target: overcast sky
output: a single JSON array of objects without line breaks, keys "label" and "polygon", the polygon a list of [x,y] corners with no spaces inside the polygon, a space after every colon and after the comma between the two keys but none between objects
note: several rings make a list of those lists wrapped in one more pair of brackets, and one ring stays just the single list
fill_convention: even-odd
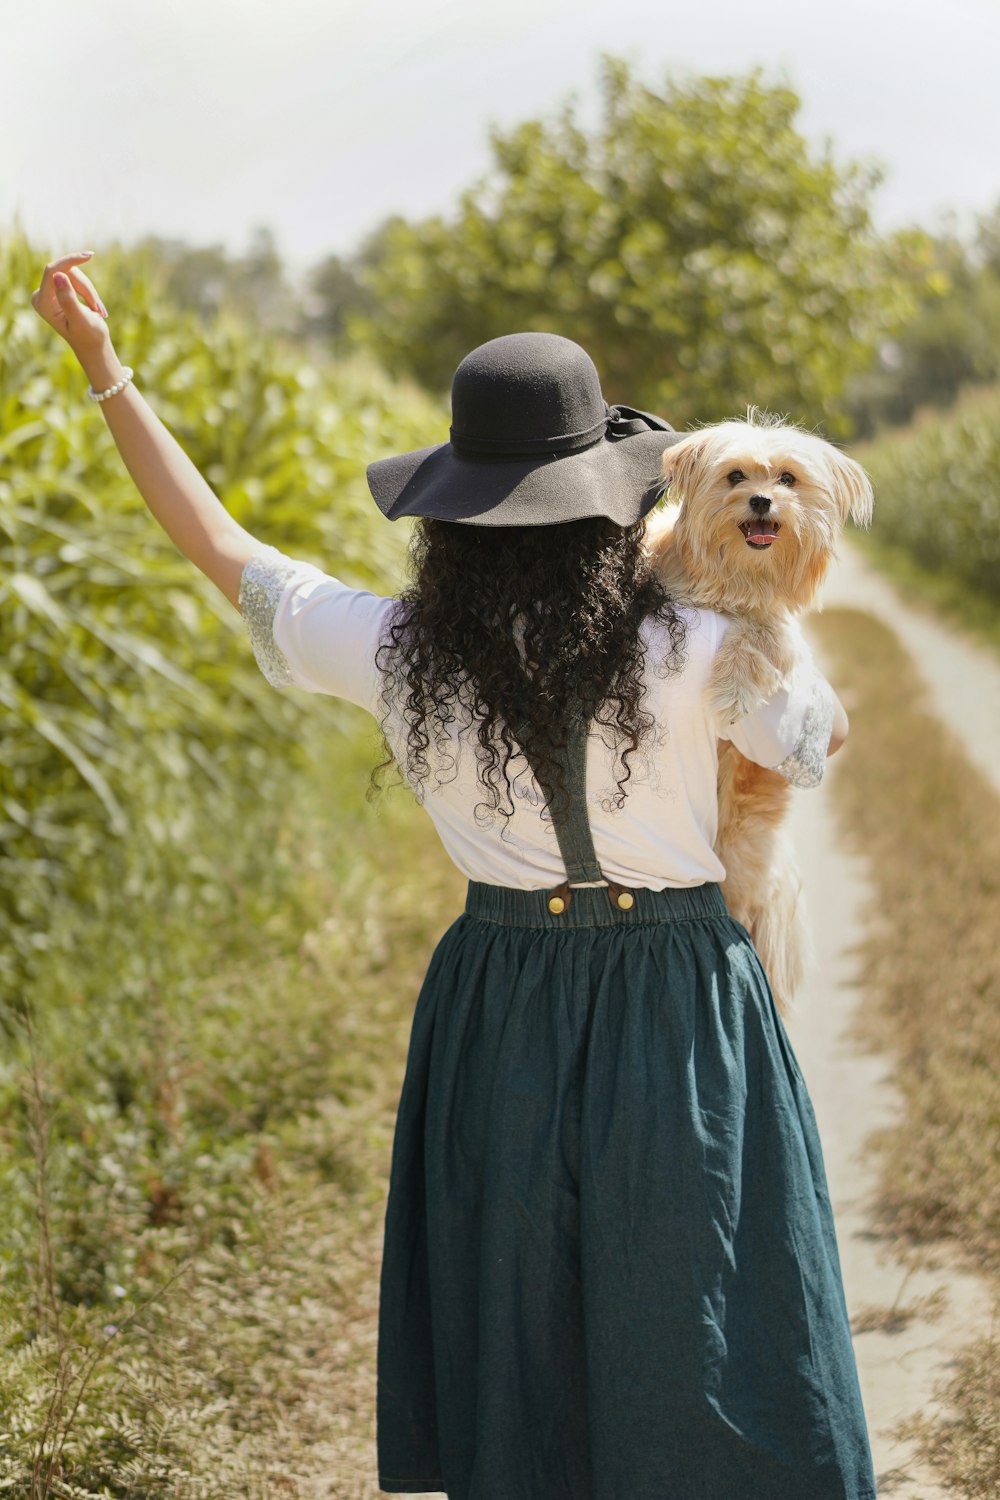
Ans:
[{"label": "overcast sky", "polygon": [[293,273],[332,251],[347,251],[390,211],[419,215],[442,209],[488,164],[487,127],[550,112],[571,92],[593,102],[599,53],[626,55],[648,82],[665,72],[738,72],[760,63],[772,80],[790,80],[804,100],[801,128],[816,141],[831,138],[837,158],[881,159],[889,173],[876,198],[876,219],[886,229],[909,221],[932,225],[950,208],[968,218],[1000,200],[1000,3],[996,0],[753,0],[685,0],[685,4],[628,0],[303,0],[170,0],[154,7],[131,0],[47,0],[35,15],[15,0],[0,0],[0,228],[10,227],[15,215],[52,255],[150,232],[244,252],[254,226],[267,223]]}]

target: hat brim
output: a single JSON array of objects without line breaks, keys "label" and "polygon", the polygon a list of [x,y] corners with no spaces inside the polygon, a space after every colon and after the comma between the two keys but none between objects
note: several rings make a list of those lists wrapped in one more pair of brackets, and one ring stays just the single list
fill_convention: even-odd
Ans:
[{"label": "hat brim", "polygon": [[449,442],[374,462],[367,467],[368,485],[378,507],[389,520],[415,515],[488,526],[518,526],[552,524],[603,515],[624,526],[633,524],[655,505],[662,493],[662,452],[686,435],[675,431],[648,430],[613,439],[605,439],[581,451],[502,461],[461,458]]}]

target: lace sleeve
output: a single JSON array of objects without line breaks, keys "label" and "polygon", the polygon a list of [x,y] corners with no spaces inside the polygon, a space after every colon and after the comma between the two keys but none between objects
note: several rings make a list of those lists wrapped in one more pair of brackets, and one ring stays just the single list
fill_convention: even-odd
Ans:
[{"label": "lace sleeve", "polygon": [[793,672],[785,686],[770,699],[739,720],[718,730],[719,737],[731,740],[742,754],[755,763],[778,772],[791,784],[800,787],[815,787],[822,781],[835,716],[836,698],[832,688],[810,660],[805,658]]},{"label": "lace sleeve", "polygon": [[311,565],[287,557],[274,547],[264,546],[247,561],[241,576],[238,595],[238,607],[246,624],[251,647],[260,670],[269,683],[276,687],[292,685],[294,681],[288,659],[274,638],[274,622],[278,606],[287,586],[297,580]]},{"label": "lace sleeve", "polygon": [[245,622],[253,653],[262,674],[272,686],[340,697],[376,713],[379,682],[375,659],[386,620],[396,601],[347,584],[313,564],[290,557],[274,547],[262,544],[244,564],[238,592],[238,607]]},{"label": "lace sleeve", "polygon": [[792,751],[775,769],[793,786],[809,788],[819,785],[823,777],[834,721],[835,707],[833,690],[823,677],[816,675],[812,681],[809,698],[798,739]]}]

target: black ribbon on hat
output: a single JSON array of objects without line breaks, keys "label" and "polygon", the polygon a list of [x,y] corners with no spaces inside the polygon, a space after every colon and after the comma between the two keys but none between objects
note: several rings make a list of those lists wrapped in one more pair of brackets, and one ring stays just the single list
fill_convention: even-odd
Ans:
[{"label": "black ribbon on hat", "polygon": [[621,404],[607,407],[606,437],[613,439],[630,436],[646,430],[673,431],[671,424],[658,416]]},{"label": "black ribbon on hat", "polygon": [[581,451],[606,439],[613,441],[651,430],[674,431],[670,424],[658,416],[624,405],[606,405],[605,419],[580,432],[531,439],[517,438],[489,438],[459,433],[453,426],[450,430],[451,444],[457,456],[466,459],[498,462],[515,461],[547,455],[558,456]]}]

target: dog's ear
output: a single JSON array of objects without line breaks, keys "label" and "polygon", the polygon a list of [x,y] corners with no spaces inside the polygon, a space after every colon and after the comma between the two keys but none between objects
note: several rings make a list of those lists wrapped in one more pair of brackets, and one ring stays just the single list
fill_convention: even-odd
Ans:
[{"label": "dog's ear", "polygon": [[871,524],[874,500],[873,488],[868,475],[859,463],[837,449],[833,449],[830,464],[833,490],[840,504],[844,521],[849,516],[857,525],[867,527]]},{"label": "dog's ear", "polygon": [[705,436],[703,432],[697,431],[686,435],[678,442],[668,447],[662,455],[662,469],[666,484],[666,493],[669,500],[677,502],[686,497],[694,483],[697,470],[704,454]]}]

